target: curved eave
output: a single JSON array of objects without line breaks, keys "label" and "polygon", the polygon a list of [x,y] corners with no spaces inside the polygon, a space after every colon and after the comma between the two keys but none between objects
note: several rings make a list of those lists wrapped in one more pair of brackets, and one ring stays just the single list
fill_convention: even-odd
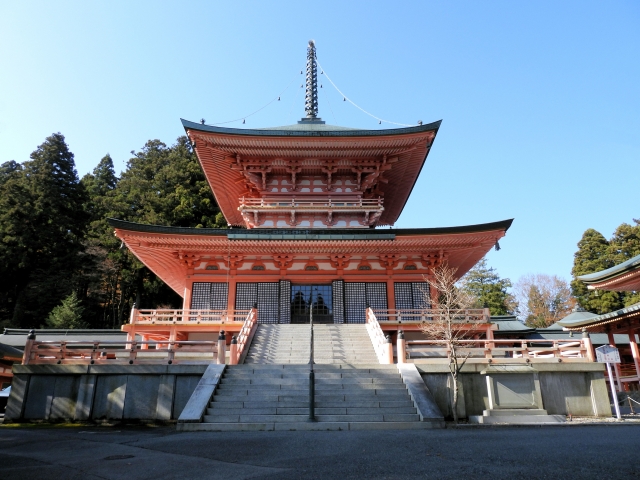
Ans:
[{"label": "curved eave", "polygon": [[640,303],[635,304],[630,306],[616,311],[596,316],[586,319],[574,321],[566,321],[561,320],[557,323],[568,330],[580,330],[583,328],[594,328],[616,322],[623,318],[634,317],[640,315]]},{"label": "curved eave", "polygon": [[241,234],[247,238],[261,239],[268,235],[271,236],[276,235],[282,239],[288,239],[297,240],[302,234],[306,237],[318,237],[343,235],[356,238],[361,237],[387,237],[391,234],[395,236],[424,235],[440,235],[474,233],[493,231],[507,231],[511,226],[513,219],[481,224],[460,226],[406,229],[299,229],[225,229],[179,227],[141,224],[108,217],[108,222],[112,227],[124,230],[146,233],[154,233],[211,236],[233,236]]},{"label": "curved eave", "polygon": [[578,276],[577,279],[587,284],[598,288],[616,290],[618,286],[625,290],[635,290],[635,286],[640,285],[640,254],[618,265],[602,271],[584,275]]},{"label": "curved eave", "polygon": [[400,135],[427,132],[428,131],[437,131],[442,123],[442,120],[419,126],[393,129],[365,130],[352,129],[346,130],[336,130],[332,131],[322,130],[313,131],[305,130],[285,130],[263,129],[239,129],[213,126],[192,122],[184,119],[180,119],[185,130],[189,129],[198,131],[230,135],[264,136],[267,137],[351,137],[374,136]]}]

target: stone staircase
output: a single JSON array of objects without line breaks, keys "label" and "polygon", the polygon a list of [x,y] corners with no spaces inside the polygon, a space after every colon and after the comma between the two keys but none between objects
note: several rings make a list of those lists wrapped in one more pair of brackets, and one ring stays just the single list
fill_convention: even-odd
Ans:
[{"label": "stone staircase", "polygon": [[[365,325],[361,324],[321,324],[314,326],[314,359],[316,364],[377,364],[378,360]],[[245,364],[307,364],[309,360],[310,329],[309,325],[276,324],[260,324],[257,330],[245,360]]]},{"label": "stone staircase", "polygon": [[339,365],[321,364],[315,366],[315,406],[316,422],[309,422],[309,365],[245,365],[227,366],[205,413],[203,422],[197,426],[197,430],[339,430],[401,428],[426,428],[441,427],[441,421],[421,421],[396,365]]}]

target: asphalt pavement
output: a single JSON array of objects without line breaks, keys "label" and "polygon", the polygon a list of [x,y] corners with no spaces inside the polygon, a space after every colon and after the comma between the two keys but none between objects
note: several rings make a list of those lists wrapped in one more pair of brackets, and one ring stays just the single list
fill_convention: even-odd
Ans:
[{"label": "asphalt pavement", "polygon": [[640,425],[613,424],[548,427],[490,427],[435,430],[304,432],[207,432],[179,433],[172,427],[0,427],[0,479],[200,479],[315,479],[320,478],[353,479],[357,478],[390,479],[432,478],[443,479],[507,478],[511,479],[566,478],[640,478]]}]

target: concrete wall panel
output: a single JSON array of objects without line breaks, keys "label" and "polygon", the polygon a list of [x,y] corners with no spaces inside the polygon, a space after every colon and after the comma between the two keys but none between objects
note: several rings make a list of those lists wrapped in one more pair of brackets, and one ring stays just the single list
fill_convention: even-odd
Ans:
[{"label": "concrete wall panel", "polygon": [[76,405],[80,382],[80,376],[76,375],[66,375],[62,376],[49,377],[50,381],[55,380],[54,390],[49,420],[53,421],[62,420],[71,420],[75,418]]},{"label": "concrete wall panel", "polygon": [[88,421],[91,417],[91,413],[93,409],[93,405],[97,379],[95,375],[81,375],[78,390],[77,400],[76,403],[75,420],[80,421]]},{"label": "concrete wall panel", "polygon": [[176,377],[173,409],[171,419],[177,420],[184,408],[195,389],[202,375],[182,375]]},{"label": "concrete wall panel", "polygon": [[96,390],[92,419],[97,420],[119,420],[123,418],[123,414],[127,387],[127,375],[104,375],[97,377]]},{"label": "concrete wall panel", "polygon": [[465,400],[466,414],[469,415],[482,415],[484,410],[489,408],[489,403],[485,376],[476,374],[460,374],[460,380],[463,386]]},{"label": "concrete wall panel", "polygon": [[[544,406],[549,414],[571,415],[584,415],[589,416],[598,414],[594,409],[594,404],[591,393],[592,385],[592,375],[602,375],[597,373],[549,372],[541,372],[540,377],[541,388]],[[603,402],[597,400],[596,405],[596,410],[600,407],[597,405]],[[608,396],[606,401],[608,404]]]},{"label": "concrete wall panel", "polygon": [[22,418],[24,403],[26,399],[29,380],[29,376],[20,374],[21,375],[14,375],[12,382],[12,387],[5,413],[4,423],[10,423],[15,422]]},{"label": "concrete wall panel", "polygon": [[32,375],[29,382],[28,391],[23,417],[26,419],[41,420],[49,420],[55,385],[55,377],[44,375]]},{"label": "concrete wall panel", "polygon": [[163,375],[129,375],[128,374],[123,417],[125,419],[152,420],[156,418],[158,399],[158,393]]},{"label": "concrete wall panel", "polygon": [[452,417],[452,411],[451,407],[448,380],[449,375],[441,373],[430,373],[426,374],[422,373],[421,375],[427,387],[433,396],[440,410],[445,418],[449,418]]}]

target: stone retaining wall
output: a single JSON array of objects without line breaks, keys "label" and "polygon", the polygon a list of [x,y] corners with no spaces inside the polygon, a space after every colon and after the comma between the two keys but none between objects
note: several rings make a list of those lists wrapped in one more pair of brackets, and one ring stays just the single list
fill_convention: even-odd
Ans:
[{"label": "stone retaining wall", "polygon": [[14,365],[14,376],[11,393],[5,413],[5,423],[34,421],[57,422],[71,421],[82,422],[117,422],[122,421],[171,422],[177,419],[206,369],[207,365],[124,365],[120,366],[90,365]]},{"label": "stone retaining wall", "polygon": [[[596,363],[537,363],[530,368],[536,371],[543,403],[539,408],[544,408],[551,415],[602,416],[611,416],[610,402],[604,375],[604,365]],[[466,364],[459,378],[461,384],[459,388],[458,414],[461,419],[471,415],[482,415],[484,410],[489,409],[488,390],[486,374],[481,373],[487,370],[490,364]],[[445,418],[452,418],[450,396],[452,391],[450,387],[451,382],[447,365],[420,363],[416,365],[425,383],[434,397]],[[509,373],[502,373],[501,376],[509,376]]]}]

